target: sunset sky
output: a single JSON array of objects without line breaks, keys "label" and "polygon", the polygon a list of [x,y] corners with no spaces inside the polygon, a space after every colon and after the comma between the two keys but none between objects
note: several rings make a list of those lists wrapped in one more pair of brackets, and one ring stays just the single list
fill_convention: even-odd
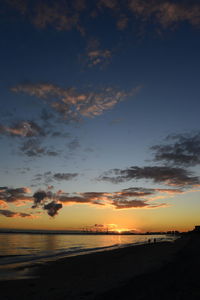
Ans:
[{"label": "sunset sky", "polygon": [[1,0],[0,7],[1,26],[0,85],[0,156],[1,160],[0,177],[0,228],[41,229],[65,230],[69,229],[96,228],[123,229],[141,231],[176,230],[189,230],[200,223],[200,131],[199,127],[200,97],[199,81],[200,59],[200,1],[149,0]]}]

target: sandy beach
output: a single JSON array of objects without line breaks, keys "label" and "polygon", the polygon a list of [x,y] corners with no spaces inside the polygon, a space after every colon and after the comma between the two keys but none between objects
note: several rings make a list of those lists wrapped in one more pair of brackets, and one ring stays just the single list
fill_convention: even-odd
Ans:
[{"label": "sandy beach", "polygon": [[198,280],[198,272],[200,265],[199,251],[200,249],[200,236],[196,234],[183,236],[174,242],[166,242],[129,247],[125,248],[66,258],[43,264],[38,267],[31,268],[35,278],[31,279],[0,281],[1,297],[2,300],[10,299],[68,299],[72,300],[83,299],[157,299],[200,299],[200,286]]}]

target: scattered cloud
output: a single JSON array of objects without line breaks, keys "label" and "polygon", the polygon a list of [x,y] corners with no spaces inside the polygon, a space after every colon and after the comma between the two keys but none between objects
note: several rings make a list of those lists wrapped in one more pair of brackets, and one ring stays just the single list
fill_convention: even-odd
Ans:
[{"label": "scattered cloud", "polygon": [[67,31],[75,29],[84,34],[84,28],[80,24],[80,14],[85,8],[85,1],[75,0],[71,3],[70,1],[57,1],[59,2],[44,0],[43,1],[37,0],[32,2],[31,0],[2,0],[7,4],[13,9],[17,11],[22,15],[29,19],[29,21],[33,24],[38,28],[43,29],[51,27],[59,31]]},{"label": "scattered cloud", "polygon": [[112,56],[112,54],[110,50],[106,49],[106,50],[97,49],[95,50],[91,50],[87,52],[87,63],[89,67],[96,66],[96,65],[108,63]]},{"label": "scattered cloud", "polygon": [[48,190],[47,192],[42,190],[38,190],[40,191],[35,192],[33,196],[33,200],[34,202],[32,207],[33,209],[36,208],[40,207],[45,210],[46,210],[49,216],[53,217],[58,214],[58,211],[62,208],[62,204],[58,201],[59,199],[59,191],[58,193],[54,193]]},{"label": "scattered cloud", "polygon": [[32,137],[37,136],[44,136],[45,134],[44,130],[37,124],[35,122],[31,121],[20,121],[22,122],[18,122],[9,127],[2,125],[0,125],[0,133],[3,134],[8,134],[12,136]]},{"label": "scattered cloud", "polygon": [[123,14],[124,15],[119,16],[119,19],[117,21],[117,27],[119,30],[123,30],[127,28],[129,20],[129,18],[127,16]]},{"label": "scattered cloud", "polygon": [[2,215],[6,217],[13,218],[30,218],[32,219],[38,217],[31,214],[19,212],[14,212],[9,210],[5,210],[4,208],[4,210],[0,209],[0,215]]},{"label": "scattered cloud", "polygon": [[32,96],[45,100],[51,107],[55,111],[64,119],[67,120],[80,121],[80,118],[86,117],[91,118],[98,116],[104,113],[105,111],[110,110],[120,102],[124,100],[129,96],[133,96],[141,90],[141,86],[137,86],[137,87],[128,92],[121,90],[121,91],[111,87],[104,88],[97,91],[82,92],[78,92],[75,88],[70,88],[66,89],[52,84],[47,84],[25,84],[16,86],[11,89],[14,93],[25,93]]},{"label": "scattered cloud", "polygon": [[58,211],[62,208],[62,204],[60,203],[58,203],[54,201],[53,201],[49,203],[44,205],[44,210],[47,210],[48,215],[52,217],[53,217],[58,214]]},{"label": "scattered cloud", "polygon": [[[68,181],[72,180],[80,175],[77,173],[53,173],[50,171],[49,171],[42,174],[40,173],[35,175],[34,179],[32,180],[35,182],[34,185],[35,186],[42,183],[44,185],[48,187],[53,181]],[[53,188],[53,185],[52,186]]]},{"label": "scattered cloud", "polygon": [[183,134],[171,135],[166,138],[165,143],[166,144],[156,145],[150,148],[154,151],[154,160],[157,161],[162,161],[166,163],[170,163],[174,165],[194,166],[200,164],[200,132],[193,134]]},{"label": "scattered cloud", "polygon": [[83,36],[87,35],[86,24],[92,16],[96,18],[105,13],[110,13],[111,17],[117,19],[116,25],[119,30],[124,30],[127,26],[128,22],[130,23],[136,19],[141,23],[147,22],[159,25],[162,28],[169,28],[182,22],[186,22],[194,26],[199,25],[200,23],[200,5],[197,0],[191,1],[187,0],[183,1],[169,0],[130,0],[126,1],[114,0],[99,0],[92,3],[85,0],[63,1],[51,2],[47,0],[38,0],[34,1],[28,0],[2,0],[10,8],[15,10],[25,17],[35,26],[40,29],[52,28],[59,31],[66,31],[77,30]]},{"label": "scattered cloud", "polygon": [[22,142],[22,143],[19,149],[20,151],[20,152],[29,157],[35,157],[48,156],[55,157],[53,156],[58,156],[60,153],[60,151],[55,151],[51,148],[46,147],[41,145],[41,141],[40,140],[36,138],[32,138]]},{"label": "scattered cloud", "polygon": [[107,193],[95,192],[90,192],[88,193],[73,193],[75,194],[61,193],[59,196],[59,201],[63,203],[65,205],[77,203],[82,204],[88,204],[101,205],[105,205],[103,201],[107,200]]},{"label": "scattered cloud", "polygon": [[144,200],[140,200],[134,199],[136,200],[113,200],[112,205],[117,209],[122,209],[139,208],[156,208],[165,207],[168,205],[164,203],[158,204],[150,204],[146,201]]},{"label": "scattered cloud", "polygon": [[91,39],[90,39],[87,46],[85,55],[83,56],[83,60],[85,64],[89,67],[93,67],[99,65],[102,67],[103,66],[107,65],[111,60],[113,54],[111,50],[109,49],[102,48],[98,39],[93,38]]},{"label": "scattered cloud", "polygon": [[32,201],[32,197],[30,195],[31,191],[30,189],[26,187],[14,188],[5,187],[1,187],[0,190],[0,199],[1,203],[5,205],[8,203],[13,203],[16,205],[26,205],[27,203]]},{"label": "scattered cloud", "polygon": [[168,189],[150,188],[134,187],[130,187],[132,188],[124,189],[117,193],[118,197],[121,195],[123,196],[121,197],[145,197],[153,195],[157,193],[161,193],[169,195],[170,193],[171,195],[176,194],[183,193],[183,189]]},{"label": "scattered cloud", "polygon": [[78,173],[56,173],[53,175],[53,179],[60,181],[63,180],[67,180],[65,181],[71,180],[78,176]]},{"label": "scattered cloud", "polygon": [[193,25],[200,25],[200,7],[199,3],[195,0],[192,4],[191,1],[184,1],[180,3],[176,1],[162,0],[129,0],[129,8],[135,16],[139,17],[144,21],[154,22],[157,21],[162,27],[166,28],[178,23],[183,22],[187,22]]},{"label": "scattered cloud", "polygon": [[[43,146],[42,144],[43,140],[48,136],[53,135],[54,131],[51,132],[46,130],[47,126],[42,127],[35,122],[33,121],[19,121],[21,122],[16,122],[12,125],[10,126],[0,125],[0,135],[4,135],[13,138],[18,138],[17,142],[19,152],[29,157],[44,156],[56,156],[60,154],[60,151],[56,150],[54,150],[54,147],[49,148],[51,147]],[[64,137],[63,133],[58,136],[60,136]]]},{"label": "scattered cloud", "polygon": [[194,176],[191,176],[191,172],[185,170],[187,169],[162,166],[144,167],[143,168],[135,166],[125,169],[114,169],[104,173],[103,175],[99,177],[99,180],[106,181],[113,183],[119,183],[128,181],[133,180],[144,179],[148,179],[152,180],[156,183],[163,183],[167,185],[174,186],[192,186],[199,185],[200,182],[198,177]]},{"label": "scattered cloud", "polygon": [[[155,200],[167,198],[168,200],[173,195],[186,192],[182,189],[157,189],[137,187],[132,187],[115,192],[96,192],[70,193],[60,190],[53,192],[54,186],[50,185],[46,190],[38,190],[32,195],[26,195],[31,193],[30,189],[24,187],[12,189],[5,187],[0,187],[0,205],[3,209],[0,209],[0,214],[9,217],[20,217],[35,218],[34,214],[14,212],[7,209],[9,204],[13,204],[17,206],[25,204],[28,202],[32,202],[32,209],[40,208],[45,211],[46,211],[49,216],[54,217],[62,208],[64,206],[79,204],[85,204],[103,208],[110,207],[116,209],[133,209],[142,208],[146,209],[163,208],[169,206],[167,203],[156,203]],[[66,174],[57,173],[61,175],[54,174],[62,180],[69,180]],[[159,196],[161,194],[164,196]]]},{"label": "scattered cloud", "polygon": [[33,208],[35,208],[43,202],[46,198],[50,198],[51,200],[52,196],[52,193],[50,192],[46,193],[48,192],[42,191],[38,191],[33,194],[34,203],[32,207]]},{"label": "scattered cloud", "polygon": [[[64,205],[75,204],[77,203],[82,204],[99,205],[103,207],[112,207],[116,209],[140,208],[154,208],[165,207],[168,205],[165,203],[153,203],[151,198],[147,198],[151,195],[154,195],[160,192],[155,189],[135,188],[131,188],[117,192],[110,193],[104,192],[91,192],[79,193],[69,194],[61,193],[59,196],[59,201]],[[164,190],[161,191],[165,194]],[[173,190],[176,191],[178,194],[178,190]],[[181,189],[179,192],[182,193]],[[167,195],[165,198],[169,197]]]}]

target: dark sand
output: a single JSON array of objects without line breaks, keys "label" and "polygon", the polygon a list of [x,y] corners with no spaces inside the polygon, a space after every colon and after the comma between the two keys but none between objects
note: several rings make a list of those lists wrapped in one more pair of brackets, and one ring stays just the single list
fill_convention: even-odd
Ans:
[{"label": "dark sand", "polygon": [[200,299],[200,234],[191,234],[179,239],[173,243],[167,242],[143,245],[79,256],[66,258],[44,264],[38,268],[31,268],[38,277],[33,279],[5,281],[0,281],[0,299],[28,299],[33,300],[48,299],[73,300],[82,299],[94,299],[98,300],[107,299],[167,299],[173,300],[184,299]]}]

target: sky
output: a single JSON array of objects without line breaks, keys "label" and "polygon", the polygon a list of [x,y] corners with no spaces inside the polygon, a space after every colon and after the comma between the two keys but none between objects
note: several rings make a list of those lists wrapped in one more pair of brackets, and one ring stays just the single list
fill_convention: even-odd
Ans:
[{"label": "sky", "polygon": [[199,124],[200,98],[199,81],[200,59],[200,2],[191,0],[72,0],[1,0],[0,7],[0,49],[0,158],[1,162],[0,175],[0,228],[67,230],[105,230],[131,230],[139,232],[178,230],[182,231],[189,230],[200,223],[200,133]]}]

